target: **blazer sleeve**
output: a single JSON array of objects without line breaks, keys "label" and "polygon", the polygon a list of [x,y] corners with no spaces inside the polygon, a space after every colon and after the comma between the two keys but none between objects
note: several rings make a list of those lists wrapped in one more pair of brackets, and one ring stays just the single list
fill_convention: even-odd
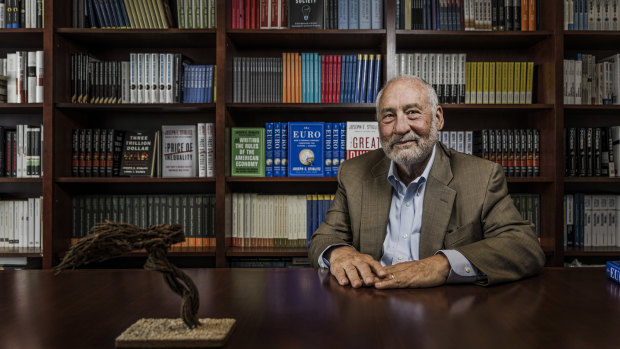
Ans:
[{"label": "blazer sleeve", "polygon": [[496,163],[490,173],[481,211],[481,225],[483,237],[481,240],[455,248],[460,252],[472,263],[487,276],[487,280],[479,282],[484,285],[490,285],[505,282],[512,281],[538,273],[545,263],[545,256],[530,223],[522,218],[508,193],[508,189],[502,168]]}]

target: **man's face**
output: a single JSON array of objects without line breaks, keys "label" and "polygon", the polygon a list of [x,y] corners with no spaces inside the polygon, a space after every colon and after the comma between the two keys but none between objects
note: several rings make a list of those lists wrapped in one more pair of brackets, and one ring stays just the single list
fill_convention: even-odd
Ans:
[{"label": "man's face", "polygon": [[443,117],[441,107],[437,108],[436,116],[434,118],[430,105],[427,90],[424,85],[418,82],[399,80],[391,84],[383,93],[379,107],[379,128],[382,146],[388,158],[400,165],[407,168],[419,165],[426,160],[432,151],[433,146],[437,140],[437,131],[443,127]]}]

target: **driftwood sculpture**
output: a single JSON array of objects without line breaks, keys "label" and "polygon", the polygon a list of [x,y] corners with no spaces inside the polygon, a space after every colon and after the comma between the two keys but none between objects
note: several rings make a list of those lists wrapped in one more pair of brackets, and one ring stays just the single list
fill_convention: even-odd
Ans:
[{"label": "driftwood sculpture", "polygon": [[200,326],[200,322],[197,316],[199,305],[199,298],[197,289],[190,277],[170,262],[167,257],[167,249],[174,244],[185,240],[181,225],[175,224],[168,224],[152,225],[145,229],[130,224],[107,221],[100,223],[91,228],[91,233],[76,244],[72,246],[59,265],[54,268],[56,275],[65,269],[74,268],[93,262],[100,262],[123,255],[135,250],[146,249],[148,256],[144,268],[162,273],[167,285],[177,294],[182,297],[181,317],[186,326],[191,329]]}]

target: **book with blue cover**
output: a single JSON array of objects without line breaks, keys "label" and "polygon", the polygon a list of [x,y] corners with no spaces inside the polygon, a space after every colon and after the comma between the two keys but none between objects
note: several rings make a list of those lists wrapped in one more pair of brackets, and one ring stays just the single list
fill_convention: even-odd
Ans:
[{"label": "book with blue cover", "polygon": [[606,264],[606,274],[609,279],[613,280],[618,283],[620,283],[620,261],[608,261]]},{"label": "book with blue cover", "polygon": [[320,177],[324,176],[324,122],[289,122],[288,127],[288,177]]},{"label": "book with blue cover", "polygon": [[266,148],[265,150],[266,154],[265,171],[265,177],[273,177],[273,161],[274,157],[273,144],[273,122],[267,122],[265,125]]},{"label": "book with blue cover", "polygon": [[288,161],[287,157],[288,151],[288,122],[282,122],[281,125],[281,175],[284,177],[288,176]]}]

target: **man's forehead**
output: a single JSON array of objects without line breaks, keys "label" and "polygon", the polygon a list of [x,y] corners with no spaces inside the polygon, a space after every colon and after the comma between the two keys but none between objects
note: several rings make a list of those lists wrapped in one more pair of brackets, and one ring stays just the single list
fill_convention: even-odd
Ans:
[{"label": "man's forehead", "polygon": [[[389,85],[384,92],[382,97],[398,98],[399,100],[405,97],[406,101],[399,101],[408,104],[417,104],[415,103],[427,104],[429,100],[428,92],[424,85],[414,80],[406,81],[408,80],[398,80]],[[383,104],[387,98],[381,98],[381,104]]]}]

